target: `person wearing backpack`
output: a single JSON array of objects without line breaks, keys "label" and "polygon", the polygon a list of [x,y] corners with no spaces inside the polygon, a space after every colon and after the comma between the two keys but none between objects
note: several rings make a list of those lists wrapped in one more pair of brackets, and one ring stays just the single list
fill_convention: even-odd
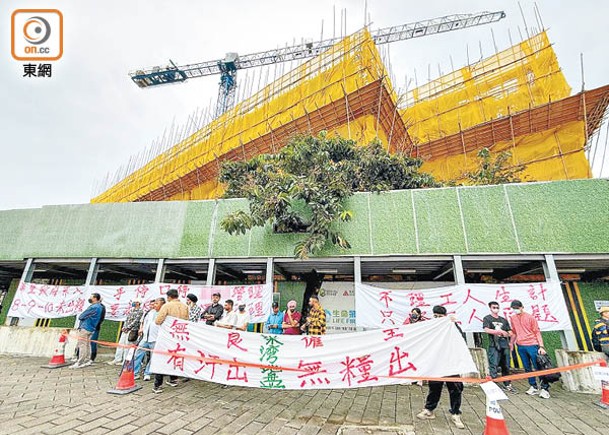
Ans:
[{"label": "person wearing backpack", "polygon": [[603,352],[609,357],[609,307],[602,307],[599,311],[600,317],[596,321],[592,333],[592,342],[595,350],[599,352]]}]

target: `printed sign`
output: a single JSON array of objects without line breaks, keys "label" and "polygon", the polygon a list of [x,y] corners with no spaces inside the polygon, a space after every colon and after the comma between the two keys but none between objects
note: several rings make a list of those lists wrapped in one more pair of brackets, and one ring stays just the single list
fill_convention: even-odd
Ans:
[{"label": "printed sign", "polygon": [[595,309],[598,313],[602,307],[609,307],[609,301],[607,300],[596,300],[594,301]]},{"label": "printed sign", "polygon": [[340,333],[356,331],[355,293],[353,282],[324,282],[321,287],[319,294],[320,303],[326,312],[326,331],[328,334],[333,333]]}]

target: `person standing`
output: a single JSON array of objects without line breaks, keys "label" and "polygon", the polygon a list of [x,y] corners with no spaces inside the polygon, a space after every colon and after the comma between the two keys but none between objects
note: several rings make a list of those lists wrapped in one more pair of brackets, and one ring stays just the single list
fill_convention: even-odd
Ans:
[{"label": "person standing", "polygon": [[609,357],[609,307],[601,307],[599,311],[600,317],[595,322],[592,334],[594,335],[592,340],[596,351],[603,352]]},{"label": "person standing", "polygon": [[[501,376],[509,376],[510,356],[510,339],[512,334],[510,325],[507,319],[499,315],[500,308],[499,303],[495,301],[491,301],[488,305],[490,309],[491,313],[483,318],[483,329],[489,336],[488,358],[490,375],[492,379],[498,378],[498,368],[501,368]],[[513,393],[517,393],[509,380],[502,383],[505,390]]]},{"label": "person standing", "polygon": [[283,324],[284,313],[279,310],[279,305],[277,302],[273,302],[272,307],[272,312],[267,319],[265,324],[269,333],[272,334],[283,334],[283,328],[282,324]]},{"label": "person standing", "polygon": [[[166,292],[167,299],[167,303],[162,305],[155,320],[155,324],[160,326],[164,323],[168,316],[171,316],[183,320],[188,320],[189,316],[188,307],[178,299],[179,295],[177,289],[171,289]],[[164,376],[161,374],[155,374],[155,379],[152,391],[155,393],[163,393],[162,387]],[[168,386],[176,387],[178,384],[178,377],[174,375],[170,375],[170,379],[166,382]]]},{"label": "person standing", "polygon": [[96,342],[99,338],[102,323],[105,319],[106,309],[100,298],[101,310],[101,317],[91,338],[91,361],[95,361],[97,354],[97,342]]},{"label": "person standing", "polygon": [[205,321],[207,325],[212,326],[221,318],[224,312],[223,307],[219,303],[221,297],[220,293],[217,292],[212,294],[212,304],[206,307],[204,311],[202,316]]},{"label": "person standing", "polygon": [[215,323],[216,326],[228,329],[234,329],[237,323],[237,316],[233,309],[233,302],[231,299],[227,299],[224,304],[224,313],[220,319]]},{"label": "person standing", "polygon": [[189,320],[196,323],[201,319],[202,313],[201,308],[197,305],[198,299],[196,295],[189,293],[186,297],[187,301],[186,303],[188,307],[189,313]]},{"label": "person standing", "polygon": [[246,304],[240,303],[238,306],[238,310],[236,316],[235,329],[243,331],[247,331],[247,328],[250,321],[250,316],[246,309]]},{"label": "person standing", "polygon": [[[433,411],[437,408],[441,395],[443,386],[445,383],[449,392],[451,421],[458,429],[464,429],[465,427],[461,419],[461,411],[460,409],[462,400],[463,382],[429,381],[428,386],[429,389],[424,408],[416,417],[422,420],[431,419],[435,419],[435,415]],[[447,311],[445,307],[437,305],[433,307],[433,312],[434,318],[446,317]],[[463,333],[455,322],[455,325],[461,334]],[[459,377],[459,375],[452,375],[451,377]],[[451,318],[452,322],[455,319]]]},{"label": "person standing", "polygon": [[140,323],[143,313],[141,306],[141,302],[138,300],[133,300],[131,303],[131,309],[127,316],[122,329],[114,359],[108,362],[109,365],[122,365],[126,356],[127,356],[129,350],[128,345],[135,343],[138,337],[137,332],[139,331]]},{"label": "person standing", "polygon": [[309,298],[309,302],[310,310],[306,322],[303,326],[303,331],[305,327],[306,328],[308,335],[324,335],[326,332],[326,316],[325,312],[323,308],[319,302],[318,296],[313,295]]},{"label": "person standing", "polygon": [[80,323],[77,329],[78,343],[77,342],[78,356],[78,360],[70,367],[75,369],[85,367],[92,364],[91,358],[91,345],[90,340],[100,320],[102,312],[101,297],[98,293],[92,293],[88,301],[91,305],[78,317]]},{"label": "person standing", "polygon": [[[531,372],[533,369],[538,370],[537,359],[538,354],[545,355],[546,353],[538,323],[534,316],[525,312],[521,301],[514,299],[511,303],[511,308],[517,313],[510,317],[510,321],[513,334],[510,343],[510,350],[512,350],[515,343],[518,347],[518,353],[523,363],[526,372]],[[529,377],[528,381],[531,387],[525,392],[529,395],[538,395],[544,399],[550,399],[549,388],[549,383],[544,380],[544,378],[540,378],[540,389],[538,389],[537,382],[535,377]]]},{"label": "person standing", "polygon": [[[150,349],[154,348],[157,337],[158,337],[159,327],[155,322],[159,311],[165,303],[165,298],[158,298],[152,302],[152,309],[147,312],[142,320],[141,325],[139,330],[140,342],[134,358],[134,372],[137,376],[140,372],[142,363],[146,355],[150,355]],[[144,371],[143,381],[149,381],[150,379],[150,357]]]},{"label": "person standing", "polygon": [[287,309],[283,319],[282,327],[284,335],[300,335],[301,331],[300,327],[301,315],[296,309],[297,304],[295,300],[290,300],[287,305]]}]

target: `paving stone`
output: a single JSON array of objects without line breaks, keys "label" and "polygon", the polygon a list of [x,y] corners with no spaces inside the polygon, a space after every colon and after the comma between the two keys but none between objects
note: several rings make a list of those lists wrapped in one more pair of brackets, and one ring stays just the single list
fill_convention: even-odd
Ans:
[{"label": "paving stone", "polygon": [[[117,370],[100,364],[90,370],[39,370],[42,359],[0,355],[3,376],[0,380],[0,434],[23,435],[62,433],[90,435],[131,434],[187,435],[192,433],[211,434],[269,434],[292,435],[297,434],[335,435],[339,429],[348,426],[357,427],[367,433],[365,428],[388,427],[388,434],[410,426],[419,435],[460,434],[478,434],[483,432],[486,418],[485,398],[480,388],[470,386],[464,390],[462,411],[466,430],[457,430],[449,420],[447,391],[445,389],[434,421],[421,421],[415,418],[423,405],[427,392],[427,386],[407,385],[337,390],[275,391],[236,387],[223,389],[217,384],[195,381],[174,388],[166,387],[163,394],[153,395],[150,383],[144,383],[145,389],[126,396],[109,396],[106,391],[116,384]],[[538,434],[598,435],[607,433],[609,414],[593,404],[600,397],[566,392],[554,384],[549,401],[519,393],[501,404],[508,428],[513,435]],[[526,390],[526,381],[517,383],[520,392]]]}]

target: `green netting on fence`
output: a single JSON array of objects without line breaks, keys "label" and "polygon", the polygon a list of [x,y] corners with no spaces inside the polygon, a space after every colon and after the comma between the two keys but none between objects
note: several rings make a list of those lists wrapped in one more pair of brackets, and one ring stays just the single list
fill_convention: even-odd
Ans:
[{"label": "green netting on fence", "polygon": [[[578,180],[498,186],[468,187],[356,194],[345,205],[354,212],[353,221],[337,225],[353,247],[349,251],[327,245],[318,256],[355,255],[415,254],[540,253],[609,253],[609,180]],[[0,260],[19,260],[25,258],[76,258],[99,257],[127,258],[250,257],[291,257],[295,243],[302,238],[303,234],[274,234],[270,226],[255,229],[244,235],[232,236],[221,230],[220,223],[223,217],[236,210],[249,211],[246,200],[221,200],[185,202],[153,202],[49,206],[38,209],[0,211]]]}]

